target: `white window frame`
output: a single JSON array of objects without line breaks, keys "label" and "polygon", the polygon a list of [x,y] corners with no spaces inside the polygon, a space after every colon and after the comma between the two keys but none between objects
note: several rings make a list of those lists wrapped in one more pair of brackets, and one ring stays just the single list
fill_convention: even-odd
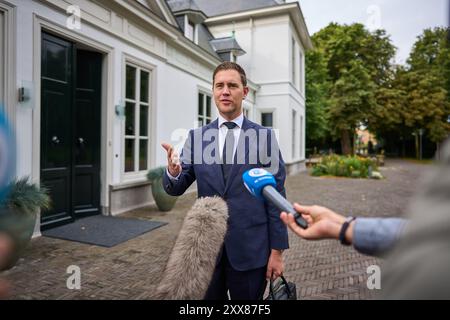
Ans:
[{"label": "white window frame", "polygon": [[242,106],[242,110],[243,114],[248,120],[252,120],[254,115],[254,106],[250,99],[251,99],[251,91],[250,89],[246,99],[243,101]]},{"label": "white window frame", "polygon": [[[152,139],[154,131],[153,127],[154,123],[152,122],[153,114],[153,100],[154,92],[153,88],[154,66],[149,65],[129,56],[125,56],[123,64],[123,83],[122,88],[123,105],[126,109],[126,103],[134,103],[134,135],[126,135],[126,116],[123,121],[121,140],[122,142],[122,156],[121,163],[122,181],[130,182],[135,181],[142,181],[146,180],[147,172],[151,169],[153,144]],[[136,69],[135,90],[135,99],[130,99],[126,97],[126,71],[128,65]],[[134,170],[126,172],[125,170],[126,152],[126,139],[134,139]],[[141,71],[148,72],[149,74],[148,93],[148,102],[141,102],[140,99],[140,77]],[[144,105],[148,107],[147,122],[148,131],[146,136],[140,136],[140,106]],[[143,140],[147,140],[147,168],[143,170],[139,170],[139,161],[140,141]]]},{"label": "white window frame", "polygon": [[297,111],[294,109],[292,109],[292,146],[291,144],[292,150],[292,159],[294,160],[297,156]]},{"label": "white window frame", "polygon": [[302,95],[304,96],[305,91],[305,67],[304,69],[305,63],[305,55],[303,50],[300,46],[299,53],[299,89]]},{"label": "white window frame", "polygon": [[[197,119],[198,127],[199,127],[203,126],[212,122],[213,114],[213,105],[212,94],[207,92],[203,90],[199,90],[198,92],[197,99]],[[210,103],[210,116],[207,116],[206,112],[207,108],[206,109],[207,103],[207,97],[209,97]],[[203,98],[203,106],[202,113],[199,113],[200,103],[200,95],[203,95],[202,100]],[[207,123],[208,119],[210,121]]]},{"label": "white window frame", "polygon": [[292,35],[291,42],[291,71],[292,83],[295,88],[297,88],[297,71],[298,67],[297,62],[296,45],[296,41],[294,37]]},{"label": "white window frame", "polygon": [[198,28],[196,24],[189,20],[189,18],[186,14],[185,17],[185,23],[184,34],[186,38],[187,38],[198,45]]},{"label": "white window frame", "polygon": [[5,2],[0,1],[0,12],[2,16],[1,20],[2,24],[0,29],[2,33],[0,41],[1,41],[0,50],[3,50],[0,54],[0,64],[4,67],[0,69],[2,80],[0,83],[1,89],[0,87],[1,94],[0,98],[4,108],[5,108],[4,112],[7,114],[10,122],[15,123],[16,116],[15,112],[17,102],[16,67],[16,15],[17,9]]},{"label": "white window frame", "polygon": [[263,121],[263,114],[272,114],[272,126],[269,127],[267,126],[264,127],[271,128],[275,128],[274,123],[275,125],[275,114],[274,110],[261,110],[260,114],[261,124],[263,126],[264,126]]},{"label": "white window frame", "polygon": [[243,107],[243,112],[244,118],[245,116],[248,120],[249,119],[250,113],[250,108],[246,107]]},{"label": "white window frame", "polygon": [[243,111],[243,115],[249,120],[253,119],[252,118],[252,106],[251,106],[248,104],[243,104],[243,108],[242,106]]},{"label": "white window frame", "polygon": [[302,115],[300,115],[300,120],[299,125],[300,123],[299,133],[300,133],[299,137],[300,141],[299,146],[299,152],[300,158],[302,158],[303,159],[305,155],[304,151],[304,127],[305,129],[304,122],[304,116]]},{"label": "white window frame", "polygon": [[232,51],[231,54],[231,60],[229,61],[236,63],[237,63],[237,58],[236,53],[235,55]]}]

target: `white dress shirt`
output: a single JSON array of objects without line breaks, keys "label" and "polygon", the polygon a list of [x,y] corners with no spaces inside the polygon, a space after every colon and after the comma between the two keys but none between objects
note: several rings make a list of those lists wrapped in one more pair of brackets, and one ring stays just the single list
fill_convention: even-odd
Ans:
[{"label": "white dress shirt", "polygon": [[220,158],[222,159],[223,148],[224,146],[226,136],[229,129],[224,125],[224,122],[233,122],[237,125],[233,130],[235,140],[233,152],[233,157],[234,157],[237,147],[244,117],[242,112],[238,117],[230,121],[229,121],[225,119],[219,114],[218,120],[219,134],[219,148]]},{"label": "white dress shirt", "polygon": [[[218,127],[219,131],[218,134],[218,138],[220,158],[222,158],[223,149],[227,132],[229,130],[233,130],[235,141],[233,153],[233,158],[236,152],[238,143],[243,122],[244,117],[242,112],[238,117],[230,121],[229,121],[224,118],[219,114],[218,119]],[[224,125],[224,122],[234,122],[237,126],[233,129],[229,129]],[[177,180],[181,174],[181,172],[177,177],[173,177],[169,172],[167,168],[166,171],[169,178],[173,180]]]}]

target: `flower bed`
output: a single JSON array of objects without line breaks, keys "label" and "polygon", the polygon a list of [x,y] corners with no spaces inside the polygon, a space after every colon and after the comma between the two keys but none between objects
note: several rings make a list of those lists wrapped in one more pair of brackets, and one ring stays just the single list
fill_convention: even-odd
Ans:
[{"label": "flower bed", "polygon": [[[321,161],[314,166],[311,174],[314,176],[335,176],[340,177],[363,178],[370,178],[377,169],[376,162],[368,158],[364,158],[356,156],[348,156],[330,155],[322,157]],[[375,176],[379,176],[378,172]]]}]

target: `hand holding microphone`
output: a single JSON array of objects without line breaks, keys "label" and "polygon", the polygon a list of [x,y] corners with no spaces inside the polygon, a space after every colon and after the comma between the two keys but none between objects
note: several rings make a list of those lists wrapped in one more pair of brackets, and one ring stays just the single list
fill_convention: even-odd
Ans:
[{"label": "hand holding microphone", "polygon": [[307,221],[299,214],[297,212],[289,201],[286,200],[276,189],[276,182],[274,176],[267,171],[259,168],[255,168],[247,171],[243,174],[243,180],[244,184],[251,194],[260,199],[264,199],[275,205],[280,211],[282,211],[293,214],[294,218],[296,222],[301,228],[306,229],[308,225]]},{"label": "hand holding microphone", "polygon": [[[280,218],[292,231],[302,238],[308,240],[334,239],[338,239],[343,225],[347,218],[327,208],[315,205],[311,206],[304,206],[294,202],[294,209],[304,217],[308,223],[308,229],[303,229],[297,226],[293,217],[283,212],[281,213]],[[351,222],[345,234],[345,238],[349,244],[353,242],[353,232],[354,222]]]}]

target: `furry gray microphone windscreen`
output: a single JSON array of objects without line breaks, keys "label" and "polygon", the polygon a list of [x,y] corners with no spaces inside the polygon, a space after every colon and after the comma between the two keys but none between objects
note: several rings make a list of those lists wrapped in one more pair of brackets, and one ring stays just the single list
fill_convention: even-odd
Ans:
[{"label": "furry gray microphone windscreen", "polygon": [[170,256],[154,299],[181,300],[196,300],[203,299],[212,277],[215,267],[217,258],[223,243],[227,228],[228,210],[226,203],[221,197],[207,197],[197,199],[190,211],[186,215],[181,229]]}]

